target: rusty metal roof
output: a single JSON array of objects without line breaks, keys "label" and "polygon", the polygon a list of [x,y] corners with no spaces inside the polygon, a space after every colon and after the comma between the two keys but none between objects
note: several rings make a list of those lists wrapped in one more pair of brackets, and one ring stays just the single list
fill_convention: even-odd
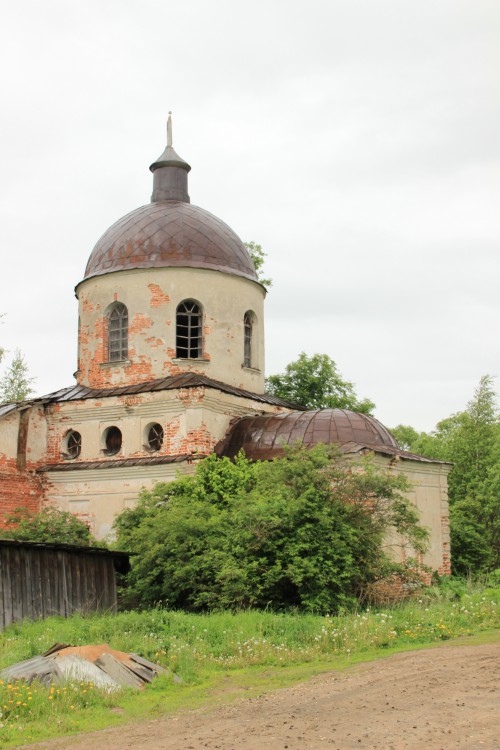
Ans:
[{"label": "rusty metal roof", "polygon": [[286,408],[300,408],[275,396],[264,394],[258,394],[226,384],[199,374],[191,373],[182,373],[177,375],[137,384],[103,389],[95,389],[80,385],[76,385],[61,389],[46,395],[18,403],[5,404],[0,409],[0,418],[5,415],[17,409],[23,409],[30,405],[55,403],[91,399],[99,399],[108,397],[130,395],[168,390],[205,387],[215,389],[229,394],[259,402]]},{"label": "rusty metal roof", "polygon": [[240,238],[222,221],[205,210],[186,202],[169,200],[149,204],[138,208],[120,219],[107,230],[97,243],[90,256],[85,272],[84,279],[117,271],[145,268],[174,267],[193,267],[215,270],[244,277],[253,280],[257,280],[256,272],[248,252]]},{"label": "rusty metal roof", "polygon": [[319,443],[339,445],[343,452],[357,453],[367,449],[384,454],[397,456],[408,459],[436,463],[435,461],[400,450],[399,446],[389,431],[377,420],[373,417],[347,410],[337,409],[325,409],[312,411],[294,412],[283,414],[242,417],[233,423],[225,437],[215,448],[217,455],[233,458],[242,449],[251,460],[268,460],[284,454],[284,447],[299,443],[309,448]]},{"label": "rusty metal roof", "polygon": [[226,437],[216,448],[217,453],[233,458],[242,448],[249,458],[265,460],[284,453],[283,446],[292,445],[298,442],[307,447],[311,447],[319,443],[340,445],[352,442],[364,445],[386,445],[398,448],[397,443],[387,429],[373,417],[342,409],[327,409],[275,415],[264,415],[252,417],[244,417],[235,422]]},{"label": "rusty metal roof", "polygon": [[193,454],[180,454],[178,455],[170,455],[139,457],[113,459],[94,461],[69,461],[44,465],[38,468],[37,472],[43,473],[50,472],[54,472],[96,469],[108,469],[146,465],[156,465],[178,463],[193,459]]}]

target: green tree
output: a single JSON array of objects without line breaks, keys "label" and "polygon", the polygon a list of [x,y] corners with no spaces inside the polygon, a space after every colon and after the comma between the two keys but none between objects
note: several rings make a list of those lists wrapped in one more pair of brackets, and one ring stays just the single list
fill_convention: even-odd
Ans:
[{"label": "green tree", "polygon": [[9,402],[19,402],[28,398],[34,391],[32,385],[35,381],[35,378],[30,377],[27,364],[24,357],[20,351],[17,349],[10,365],[0,379],[0,403]]},{"label": "green tree", "polygon": [[500,423],[492,377],[487,375],[482,377],[474,395],[464,411],[453,415],[439,422],[435,430],[430,433],[418,433],[410,427],[400,425],[392,431],[402,447],[425,456],[454,463],[448,479],[449,491],[451,544],[453,571],[458,574],[485,572],[500,567]]},{"label": "green tree", "polygon": [[359,400],[356,395],[353,383],[343,379],[337,368],[336,364],[327,354],[316,354],[309,356],[302,351],[297,359],[286,366],[284,373],[270,376],[266,381],[267,391],[273,395],[295,404],[311,409],[337,408],[353,410],[370,415],[375,406],[373,402],[367,399]]},{"label": "green tree", "polygon": [[260,283],[267,288],[272,287],[272,280],[263,276],[263,268],[267,254],[263,249],[261,245],[252,241],[243,243],[249,252],[249,253],[257,274],[257,277]]},{"label": "green tree", "polygon": [[71,513],[52,507],[45,507],[35,514],[29,513],[25,508],[17,508],[7,519],[7,527],[2,530],[2,537],[15,540],[57,544],[70,544],[82,546],[90,546],[96,542],[88,526],[80,519]]},{"label": "green tree", "polygon": [[285,457],[269,462],[250,462],[241,454],[234,462],[212,456],[198,465],[195,475],[142,492],[137,507],[122,513],[116,520],[119,548],[135,551],[128,580],[129,592],[143,605],[161,602],[168,606],[192,610],[250,607],[299,608],[304,611],[329,612],[350,604],[368,583],[394,567],[384,553],[384,540],[389,527],[395,527],[405,541],[417,549],[423,549],[427,532],[419,526],[416,512],[403,494],[408,488],[405,478],[378,471],[369,464],[359,467],[322,446],[310,450],[293,448]]},{"label": "green tree", "polygon": [[390,432],[395,438],[401,449],[412,452],[416,443],[419,438],[419,434],[412,426],[408,425],[398,424],[395,428],[391,428]]}]

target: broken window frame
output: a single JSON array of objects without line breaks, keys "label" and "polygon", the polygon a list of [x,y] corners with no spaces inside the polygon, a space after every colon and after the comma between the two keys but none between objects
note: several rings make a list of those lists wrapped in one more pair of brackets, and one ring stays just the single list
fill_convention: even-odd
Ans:
[{"label": "broken window frame", "polygon": [[202,307],[194,300],[188,299],[183,301],[177,306],[176,313],[176,358],[183,359],[202,359]]},{"label": "broken window frame", "polygon": [[147,443],[146,447],[148,451],[153,452],[158,452],[163,445],[164,439],[164,431],[162,426],[158,423],[153,423],[148,427],[147,432]]},{"label": "broken window frame", "polygon": [[66,446],[66,450],[63,454],[64,457],[72,460],[77,458],[81,455],[82,439],[81,434],[75,430],[71,430],[67,435],[65,440]]}]

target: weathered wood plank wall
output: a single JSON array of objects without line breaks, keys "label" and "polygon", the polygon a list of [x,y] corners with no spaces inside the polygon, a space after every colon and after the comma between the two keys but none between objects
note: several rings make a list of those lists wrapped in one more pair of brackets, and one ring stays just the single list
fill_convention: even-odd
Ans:
[{"label": "weathered wood plank wall", "polygon": [[39,619],[54,615],[68,616],[75,612],[84,613],[101,610],[115,612],[117,607],[116,568],[128,567],[128,556],[103,550],[52,546],[13,542],[0,540],[0,630],[15,622],[25,619]]}]

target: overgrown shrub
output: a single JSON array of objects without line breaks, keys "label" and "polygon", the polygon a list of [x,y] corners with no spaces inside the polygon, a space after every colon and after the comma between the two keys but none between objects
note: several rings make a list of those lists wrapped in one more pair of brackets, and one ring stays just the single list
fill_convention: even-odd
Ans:
[{"label": "overgrown shrub", "polygon": [[368,462],[359,466],[320,445],[311,450],[298,448],[271,462],[250,462],[241,454],[233,462],[211,456],[198,465],[195,475],[166,484],[159,484],[151,491],[143,491],[137,506],[122,513],[116,521],[119,548],[135,552],[128,580],[129,595],[144,605],[161,603],[165,606],[195,611],[248,607],[281,609],[295,607],[303,611],[326,613],[351,605],[366,584],[395,568],[384,553],[384,539],[391,526],[415,549],[423,549],[427,532],[418,525],[417,511],[406,499],[407,479],[378,470]]}]

